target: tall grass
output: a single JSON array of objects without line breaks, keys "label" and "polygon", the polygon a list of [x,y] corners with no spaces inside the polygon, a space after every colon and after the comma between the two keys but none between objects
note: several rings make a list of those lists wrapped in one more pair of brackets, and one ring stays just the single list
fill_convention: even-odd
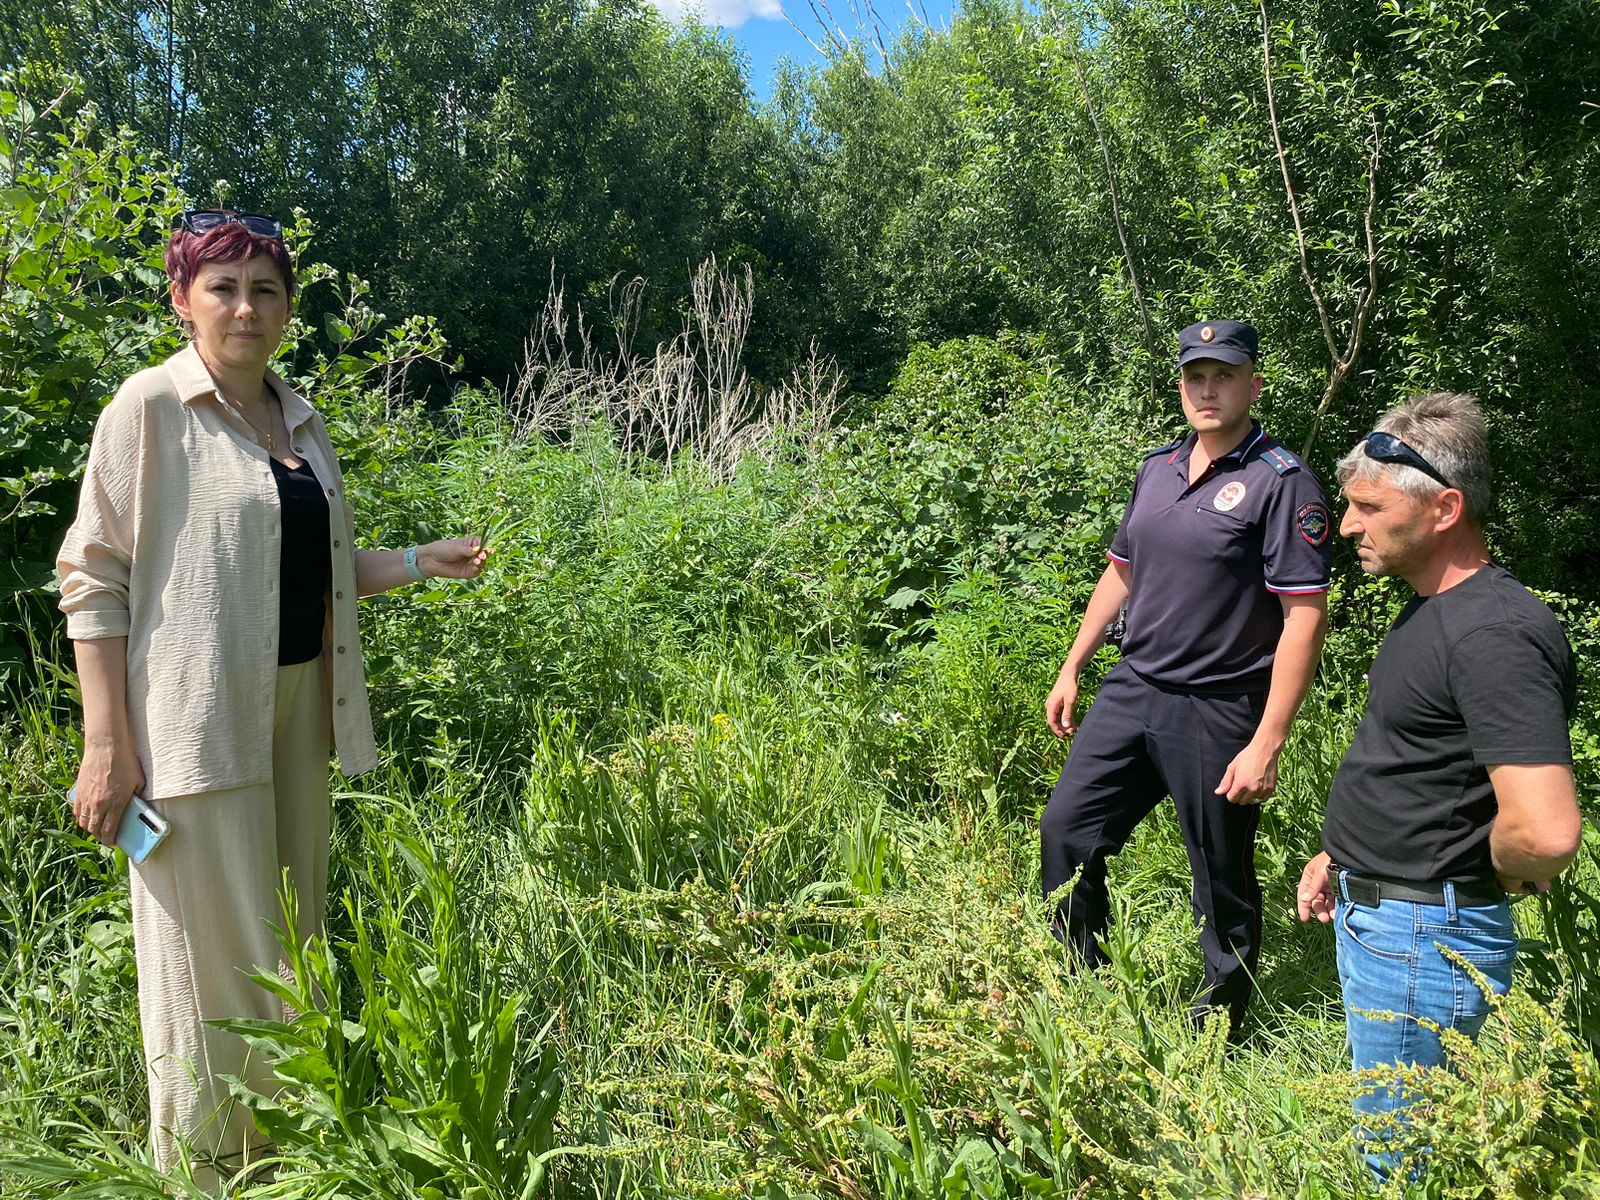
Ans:
[{"label": "tall grass", "polygon": [[[1104,972],[1070,974],[1038,897],[1036,815],[1064,753],[1037,714],[1094,567],[1043,552],[1012,576],[951,566],[899,608],[881,586],[854,586],[852,560],[803,514],[820,484],[844,489],[838,458],[777,455],[702,474],[683,456],[669,475],[578,442],[511,449],[491,423],[423,470],[405,522],[442,525],[482,501],[482,480],[505,492],[505,541],[485,584],[383,603],[369,613],[375,697],[389,752],[386,772],[338,792],[328,936],[292,953],[291,978],[270,981],[299,1017],[243,1030],[279,1064],[280,1091],[245,1096],[280,1148],[275,1177],[237,1181],[246,1196],[499,1197],[1346,1197],[1366,1186],[1348,1136],[1350,1092],[1330,934],[1292,918],[1293,883],[1316,838],[1327,787],[1360,712],[1360,655],[1336,643],[1284,757],[1282,791],[1264,810],[1258,852],[1267,905],[1258,997],[1243,1045],[1187,1021],[1202,970],[1189,915],[1187,863],[1170,810],[1159,810],[1110,868],[1118,909]],[[7,1197],[183,1194],[148,1168],[123,867],[72,832],[60,795],[76,767],[69,696],[57,684],[17,698],[0,737],[0,1175]],[[1407,1144],[1433,1147],[1417,1196],[1585,1196],[1596,1190],[1596,848],[1592,841],[1553,898],[1518,905],[1529,949],[1518,995],[1498,1006],[1481,1044],[1427,1084],[1432,1101]],[[389,466],[375,450],[357,482],[377,494]]]},{"label": "tall grass", "polygon": [[[1269,869],[1267,942],[1252,1037],[1231,1051],[1216,1029],[1195,1036],[1185,1017],[1200,971],[1187,914],[1187,873],[1172,819],[1160,814],[1112,866],[1119,908],[1107,971],[1069,976],[1034,895],[1033,830],[1025,815],[949,804],[907,811],[890,781],[863,778],[864,752],[848,738],[850,701],[819,677],[774,696],[732,648],[679,664],[677,719],[651,726],[643,708],[625,714],[643,733],[609,745],[585,745],[568,717],[534,730],[528,763],[511,772],[466,757],[417,786],[397,772],[382,796],[341,795],[340,907],[284,992],[303,1017],[289,1026],[248,1030],[282,1065],[286,1093],[253,1102],[284,1153],[276,1181],[250,1184],[248,1195],[475,1195],[568,1194],[1341,1196],[1355,1194],[1364,1171],[1348,1150],[1342,1023],[1326,933],[1289,920],[1291,877]],[[5,898],[27,938],[8,943],[3,1077],[11,1195],[52,1195],[62,1173],[93,1195],[139,1178],[141,1104],[125,932],[122,895],[106,859],[68,834],[22,837],[29,825],[63,829],[63,814],[10,801],[7,854],[28,853]],[[1566,1017],[1564,991],[1509,1003],[1455,1082],[1443,1080],[1429,1137],[1462,1153],[1438,1165],[1465,1196],[1520,1164],[1550,1192],[1502,1189],[1496,1194],[1582,1194],[1584,1138],[1594,1136],[1593,1057]],[[65,771],[71,750],[60,729],[34,715],[8,768],[14,778]],[[1316,815],[1286,796],[1268,825],[1263,863],[1305,847]],[[463,802],[457,768],[483,787],[472,803]],[[1575,887],[1586,896],[1597,871],[1586,855]],[[1330,719],[1314,697],[1306,727]]]}]

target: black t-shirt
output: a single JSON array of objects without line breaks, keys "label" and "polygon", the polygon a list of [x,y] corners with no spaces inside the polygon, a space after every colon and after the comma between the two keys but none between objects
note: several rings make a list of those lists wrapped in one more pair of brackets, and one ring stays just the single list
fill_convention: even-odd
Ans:
[{"label": "black t-shirt", "polygon": [[1502,568],[1491,564],[1445,592],[1413,599],[1400,613],[1370,669],[1367,710],[1334,781],[1322,832],[1322,845],[1336,864],[1356,872],[1416,881],[1469,880],[1494,876],[1487,838],[1498,808],[1486,769],[1489,765],[1571,763],[1568,723],[1575,702],[1576,674],[1573,653],[1552,611]]},{"label": "black t-shirt", "polygon": [[1266,691],[1283,625],[1282,594],[1317,594],[1329,588],[1332,522],[1322,488],[1313,474],[1255,424],[1239,446],[1218,458],[1193,485],[1188,478],[1195,434],[1147,455],[1137,474],[1133,492],[1107,556],[1130,566],[1130,593],[1122,659],[1141,676],[1166,687],[1195,692],[1241,693]]},{"label": "black t-shirt", "polygon": [[280,634],[278,664],[284,666],[310,661],[322,653],[325,621],[324,597],[331,586],[330,512],[326,496],[308,462],[291,469],[272,457],[271,466],[279,494],[282,511],[282,531],[280,555]]}]

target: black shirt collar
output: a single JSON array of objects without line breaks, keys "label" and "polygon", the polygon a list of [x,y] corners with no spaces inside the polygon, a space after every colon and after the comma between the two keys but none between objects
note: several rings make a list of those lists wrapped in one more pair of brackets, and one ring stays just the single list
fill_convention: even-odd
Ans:
[{"label": "black shirt collar", "polygon": [[[1259,421],[1252,419],[1250,429],[1238,445],[1229,451],[1213,460],[1214,463],[1229,461],[1241,463],[1246,457],[1266,436],[1264,430]],[[1184,440],[1172,461],[1185,462],[1190,457],[1198,439],[1198,434],[1192,431]]]}]

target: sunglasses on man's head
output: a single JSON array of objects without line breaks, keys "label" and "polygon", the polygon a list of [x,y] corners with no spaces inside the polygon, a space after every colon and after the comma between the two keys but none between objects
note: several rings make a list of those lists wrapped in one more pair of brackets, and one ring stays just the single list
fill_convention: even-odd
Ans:
[{"label": "sunglasses on man's head", "polygon": [[1417,451],[1395,435],[1385,432],[1376,431],[1366,434],[1364,441],[1364,449],[1366,456],[1378,461],[1404,464],[1414,467],[1438,482],[1442,487],[1451,488],[1456,487]]},{"label": "sunglasses on man's head", "polygon": [[277,218],[261,214],[240,213],[218,210],[186,210],[176,219],[174,227],[180,227],[192,233],[203,234],[221,226],[232,223],[241,224],[251,233],[257,236],[278,240],[282,240],[282,224]]}]

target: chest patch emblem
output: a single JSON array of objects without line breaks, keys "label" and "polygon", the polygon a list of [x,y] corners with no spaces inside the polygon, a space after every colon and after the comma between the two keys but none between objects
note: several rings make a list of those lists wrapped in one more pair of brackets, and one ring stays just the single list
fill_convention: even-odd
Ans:
[{"label": "chest patch emblem", "polygon": [[1328,511],[1324,505],[1317,501],[1311,501],[1302,505],[1297,512],[1297,525],[1302,538],[1312,546],[1321,546],[1327,539],[1330,531],[1331,523]]},{"label": "chest patch emblem", "polygon": [[1220,512],[1229,512],[1245,499],[1247,489],[1244,483],[1237,481],[1233,481],[1223,486],[1213,499],[1213,507]]}]

